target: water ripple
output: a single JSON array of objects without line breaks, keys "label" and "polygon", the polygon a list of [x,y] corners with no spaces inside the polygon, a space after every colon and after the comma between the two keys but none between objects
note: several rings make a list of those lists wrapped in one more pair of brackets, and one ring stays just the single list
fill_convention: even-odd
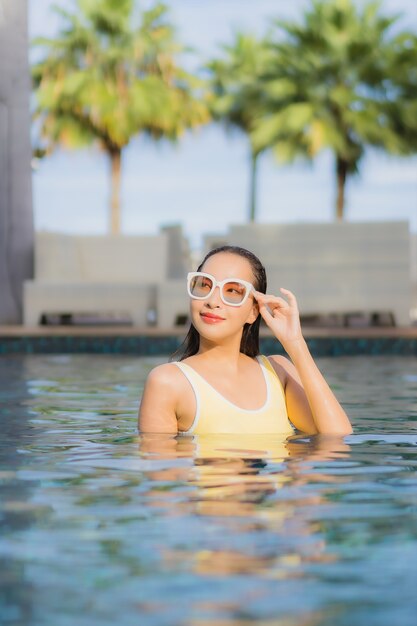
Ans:
[{"label": "water ripple", "polygon": [[414,626],[416,610],[415,590],[417,579],[417,428],[416,359],[348,358],[322,359],[319,363],[352,419],[355,433],[345,438],[308,437],[166,436],[138,436],[136,429],[138,401],[145,376],[159,360],[114,356],[53,355],[42,357],[15,357],[0,362],[2,436],[0,443],[0,556],[3,593],[0,606],[3,623],[39,626],[93,626],[100,624],[159,626],[244,625],[254,623],[267,626],[393,626]]}]

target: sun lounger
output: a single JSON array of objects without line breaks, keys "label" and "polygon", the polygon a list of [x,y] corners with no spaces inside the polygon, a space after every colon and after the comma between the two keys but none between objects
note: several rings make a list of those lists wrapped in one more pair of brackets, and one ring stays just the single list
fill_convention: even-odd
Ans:
[{"label": "sun lounger", "polygon": [[268,275],[268,292],[277,293],[280,286],[293,290],[298,298],[300,310],[304,315],[337,314],[348,316],[357,313],[390,316],[398,325],[409,325],[411,301],[410,256],[410,238],[408,222],[392,222],[364,223],[337,222],[331,223],[271,224],[248,224],[231,226],[228,235],[229,242],[253,250],[265,264]]}]

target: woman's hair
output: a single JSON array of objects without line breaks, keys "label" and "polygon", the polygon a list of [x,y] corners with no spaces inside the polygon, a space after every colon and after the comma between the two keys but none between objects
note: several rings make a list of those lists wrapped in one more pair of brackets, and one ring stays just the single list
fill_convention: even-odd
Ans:
[{"label": "woman's hair", "polygon": [[[266,272],[264,267],[256,255],[244,248],[237,246],[225,245],[211,250],[205,257],[197,269],[197,271],[201,271],[206,261],[211,257],[219,253],[231,253],[243,257],[249,261],[254,277],[254,286],[256,290],[266,294],[267,285]],[[244,326],[241,340],[240,351],[250,357],[256,357],[259,353],[259,330],[261,319],[259,314],[257,318],[252,324],[246,323]],[[197,353],[199,349],[200,337],[198,332],[192,323],[182,344],[171,357],[171,360],[182,360]]]}]

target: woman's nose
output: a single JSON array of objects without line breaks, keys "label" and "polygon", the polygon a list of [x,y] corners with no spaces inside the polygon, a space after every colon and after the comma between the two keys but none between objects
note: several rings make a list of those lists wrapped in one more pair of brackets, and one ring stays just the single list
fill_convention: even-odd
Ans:
[{"label": "woman's nose", "polygon": [[211,307],[217,307],[221,306],[220,288],[217,284],[207,301],[207,304]]}]

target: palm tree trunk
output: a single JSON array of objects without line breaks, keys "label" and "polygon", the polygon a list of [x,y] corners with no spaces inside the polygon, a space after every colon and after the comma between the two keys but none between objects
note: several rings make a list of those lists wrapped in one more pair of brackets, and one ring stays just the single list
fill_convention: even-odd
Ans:
[{"label": "palm tree trunk", "polygon": [[250,197],[249,214],[249,218],[250,222],[254,222],[256,213],[257,203],[257,165],[258,153],[251,152],[251,156],[250,179]]},{"label": "palm tree trunk", "polygon": [[121,219],[120,200],[121,178],[121,150],[113,150],[109,153],[111,165],[111,188],[110,211],[110,230],[111,234],[120,234]]},{"label": "palm tree trunk", "polygon": [[339,221],[343,220],[344,215],[345,193],[345,187],[348,169],[348,164],[343,158],[337,157],[336,167],[337,181],[337,189],[336,212],[336,216]]}]

